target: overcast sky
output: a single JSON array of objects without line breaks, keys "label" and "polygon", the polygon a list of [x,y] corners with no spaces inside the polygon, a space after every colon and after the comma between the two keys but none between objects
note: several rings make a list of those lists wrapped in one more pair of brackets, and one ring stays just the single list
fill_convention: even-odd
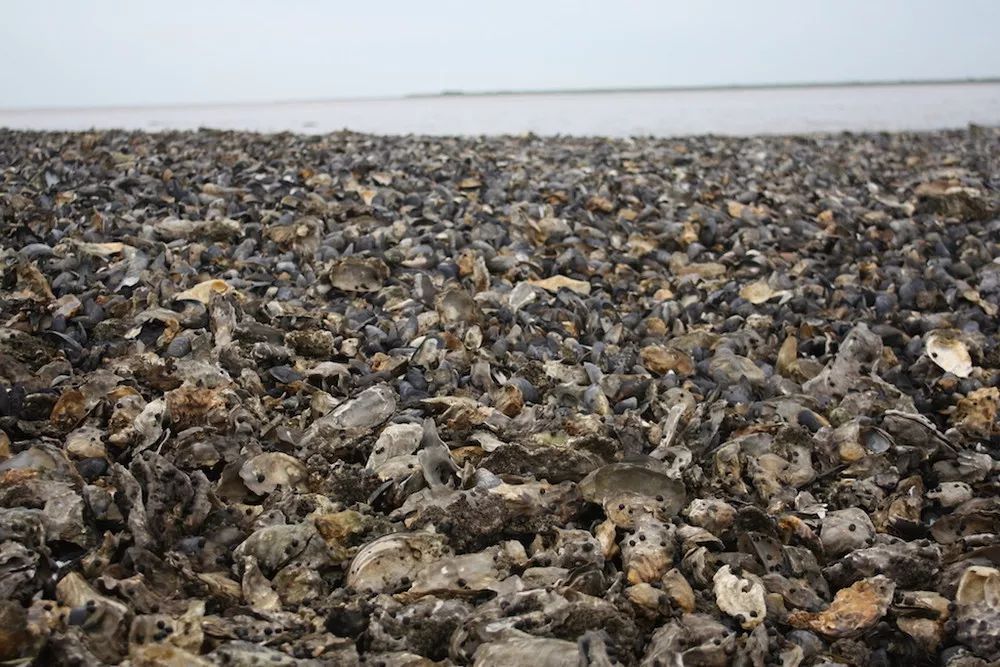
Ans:
[{"label": "overcast sky", "polygon": [[986,77],[1000,76],[1000,1],[992,0],[689,0],[496,0],[384,0],[378,1],[268,0],[3,0],[0,26],[0,108],[70,106],[139,105],[317,99],[458,91],[735,84]]}]

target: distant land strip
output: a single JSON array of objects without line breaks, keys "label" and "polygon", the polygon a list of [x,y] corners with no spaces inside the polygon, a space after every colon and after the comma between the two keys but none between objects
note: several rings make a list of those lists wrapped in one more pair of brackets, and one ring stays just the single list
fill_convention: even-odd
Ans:
[{"label": "distant land strip", "polygon": [[363,96],[269,100],[245,100],[221,102],[184,102],[137,104],[107,104],[87,106],[54,106],[0,107],[0,112],[35,112],[108,111],[122,111],[150,109],[235,108],[242,107],[265,106],[320,105],[334,103],[364,102],[459,97],[480,97],[611,94],[637,93],[703,92],[720,91],[802,89],[863,87],[952,85],[975,84],[1000,84],[1000,76],[958,79],[891,80],[859,81],[693,85],[685,86],[641,86],[604,88],[524,89],[481,91],[446,90],[437,92]]},{"label": "distant land strip", "polygon": [[405,98],[425,98],[463,96],[475,97],[486,96],[561,95],[684,92],[784,89],[868,87],[932,85],[993,84],[1000,83],[999,77],[979,77],[960,79],[951,78],[940,79],[852,81],[822,82],[761,83],[753,84],[725,84],[670,86],[600,87],[592,88],[548,89],[520,89],[485,91],[444,90],[439,92],[406,94]]}]

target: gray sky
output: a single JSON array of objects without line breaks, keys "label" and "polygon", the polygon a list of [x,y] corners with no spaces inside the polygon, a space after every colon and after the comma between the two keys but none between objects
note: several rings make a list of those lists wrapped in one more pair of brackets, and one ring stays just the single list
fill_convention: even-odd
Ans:
[{"label": "gray sky", "polygon": [[69,106],[140,105],[317,99],[465,90],[584,88],[991,77],[1000,76],[1000,2],[993,0],[698,0],[493,0],[384,0],[380,1],[258,0],[3,0],[0,41],[0,108]]}]

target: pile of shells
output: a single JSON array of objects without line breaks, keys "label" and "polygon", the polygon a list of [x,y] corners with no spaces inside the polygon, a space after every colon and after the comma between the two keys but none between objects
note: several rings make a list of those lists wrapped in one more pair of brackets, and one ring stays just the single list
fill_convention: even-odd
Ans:
[{"label": "pile of shells", "polygon": [[18,665],[644,665],[937,665],[979,667],[1000,661],[1000,170],[1000,130],[972,127],[965,131],[919,134],[619,140],[522,137],[458,138],[262,135],[235,133],[0,133],[0,662]]}]

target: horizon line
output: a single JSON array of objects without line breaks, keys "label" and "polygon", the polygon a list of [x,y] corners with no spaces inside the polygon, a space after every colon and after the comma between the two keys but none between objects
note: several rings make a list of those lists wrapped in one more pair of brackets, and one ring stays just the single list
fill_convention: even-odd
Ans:
[{"label": "horizon line", "polygon": [[432,92],[366,96],[272,100],[250,100],[230,102],[176,102],[172,103],[69,106],[0,107],[0,112],[51,112],[119,110],[164,109],[176,108],[270,106],[421,99],[471,97],[506,97],[511,96],[580,95],[635,93],[703,92],[722,91],[863,87],[982,84],[1000,84],[1000,76],[989,77],[876,80],[730,84],[680,85],[576,88],[552,89],[506,89],[480,91],[446,90]]},{"label": "horizon line", "polygon": [[699,92],[705,91],[821,88],[929,85],[993,84],[1000,83],[1000,76],[983,77],[923,79],[853,80],[822,82],[806,82],[684,85],[674,86],[645,86],[545,89],[520,89],[481,91],[446,90],[434,93],[416,93],[405,95],[407,99],[427,97],[454,97],[544,95],[575,95],[617,93]]}]

